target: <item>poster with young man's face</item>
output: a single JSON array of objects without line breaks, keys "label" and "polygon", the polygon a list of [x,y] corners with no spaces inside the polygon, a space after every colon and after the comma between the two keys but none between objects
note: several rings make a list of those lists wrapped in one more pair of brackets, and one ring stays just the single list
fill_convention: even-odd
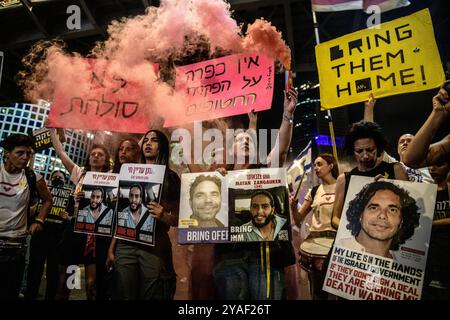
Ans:
[{"label": "poster with young man's face", "polygon": [[346,197],[335,242],[331,252],[331,257],[326,276],[323,289],[328,292],[351,300],[420,300],[423,283],[436,196],[437,185],[432,184],[382,179],[376,182],[370,177],[352,176]]},{"label": "poster with young man's face", "polygon": [[84,192],[84,196],[80,201],[77,213],[76,212],[74,231],[76,232],[93,234],[107,236],[112,236],[113,230],[114,214],[113,216],[114,207],[113,198],[119,184],[119,175],[114,173],[92,172],[87,172],[83,181],[82,191]]},{"label": "poster with young man's face", "polygon": [[286,172],[285,168],[272,168],[268,169],[259,169],[230,171],[227,176],[230,242],[253,242],[272,241],[276,240],[281,241],[290,241],[290,216]]},{"label": "poster with young man's face", "polygon": [[156,221],[149,211],[147,205],[153,201],[159,203],[161,196],[162,188],[164,180],[165,166],[161,165],[143,164],[125,164],[121,166],[120,175],[120,180],[118,196],[118,202],[115,214],[116,218],[116,227],[114,237],[120,239],[139,243],[151,246],[155,246],[155,237]]},{"label": "poster with young man's face", "polygon": [[190,173],[182,174],[181,179],[180,208],[178,230],[178,242],[181,244],[196,243],[217,243],[228,242],[228,202],[226,180],[224,176],[217,172],[203,172],[201,173]]}]

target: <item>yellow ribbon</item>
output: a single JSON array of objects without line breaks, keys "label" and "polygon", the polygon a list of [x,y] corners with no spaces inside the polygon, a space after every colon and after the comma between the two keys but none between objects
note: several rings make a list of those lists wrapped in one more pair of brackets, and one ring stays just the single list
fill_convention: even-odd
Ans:
[{"label": "yellow ribbon", "polygon": [[[264,242],[266,259],[265,258],[266,264],[266,298],[269,299],[270,297],[270,278],[271,274],[270,269],[270,249],[269,244],[268,242]],[[261,268],[261,272],[265,271],[264,270],[264,257],[263,242],[261,242],[260,245],[260,254]]]}]

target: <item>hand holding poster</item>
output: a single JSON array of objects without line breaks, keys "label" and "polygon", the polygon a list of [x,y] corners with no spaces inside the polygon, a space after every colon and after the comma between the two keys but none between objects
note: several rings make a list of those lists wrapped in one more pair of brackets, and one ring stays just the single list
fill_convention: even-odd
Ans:
[{"label": "hand holding poster", "polygon": [[280,241],[290,241],[290,216],[286,172],[285,168],[271,168],[267,169],[239,170],[229,172],[227,176],[228,195],[229,203],[228,207],[229,213],[230,239],[233,242],[249,242],[272,241],[277,239]]},{"label": "hand holding poster", "polygon": [[323,289],[328,292],[348,299],[363,300],[418,300],[421,296],[436,195],[436,185],[395,180],[386,180],[373,182],[373,178],[352,176],[346,198],[336,238],[326,276]]},{"label": "hand holding poster", "polygon": [[119,182],[119,175],[113,173],[91,172],[87,172],[83,181],[82,191],[84,192],[84,198],[80,201],[79,208],[77,212],[74,232],[89,233],[100,235],[111,236],[113,229],[113,206],[114,190],[117,190]]},{"label": "hand holding poster", "polygon": [[125,164],[121,166],[120,174],[120,178],[118,204],[116,208],[116,217],[117,225],[114,236],[116,238],[127,240],[153,246],[155,245],[155,233],[156,221],[149,211],[147,206],[153,201],[159,203],[161,196],[163,182],[166,167],[163,165],[141,164]]},{"label": "hand holding poster", "polygon": [[182,174],[181,179],[180,208],[178,230],[178,242],[182,244],[191,243],[213,243],[228,242],[228,202],[226,180],[219,172],[207,172],[205,173],[190,173]]},{"label": "hand holding poster", "polygon": [[319,74],[321,103],[323,108],[328,109],[367,100],[371,92],[377,98],[404,93],[415,92],[439,87],[445,80],[438,49],[435,41],[432,22],[428,9],[424,9],[409,16],[381,24],[379,28],[361,30],[321,44],[316,46],[316,58]]},{"label": "hand holding poster", "polygon": [[[72,190],[68,188],[60,187],[56,187],[48,186],[52,196],[53,205],[51,210],[48,214],[46,218],[46,222],[61,224],[64,222],[63,216],[64,216],[68,206],[70,197]],[[39,213],[42,206],[42,201],[41,199],[35,211]]]},{"label": "hand holding poster", "polygon": [[252,54],[238,54],[201,62],[190,65],[178,67],[176,71],[176,91],[185,93],[188,99],[188,103],[183,110],[170,113],[178,117],[166,119],[164,126],[168,127],[200,120],[207,120],[247,113],[253,110],[258,111],[270,109],[272,102],[274,82],[274,63],[261,53]]}]

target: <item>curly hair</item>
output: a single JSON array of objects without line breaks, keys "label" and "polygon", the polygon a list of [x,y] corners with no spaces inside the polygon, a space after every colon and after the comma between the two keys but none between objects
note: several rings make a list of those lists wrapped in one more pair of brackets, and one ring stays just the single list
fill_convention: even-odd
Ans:
[{"label": "curly hair", "polygon": [[131,146],[131,150],[132,148],[134,153],[133,159],[134,158],[133,163],[138,163],[140,160],[140,147],[138,143],[135,139],[131,138],[125,138],[120,141],[118,145],[118,150],[117,150],[114,162],[113,172],[116,173],[120,173],[120,170],[122,163],[120,163],[120,158],[119,160],[120,154],[120,149],[122,145],[126,142],[129,142]]},{"label": "curly hair", "polygon": [[221,184],[222,185],[221,179],[216,176],[202,175],[204,174],[197,176],[192,183],[190,187],[189,194],[190,192],[190,199],[193,199],[195,188],[201,183],[205,181],[210,181],[217,185],[217,186],[220,192],[221,188]]},{"label": "curly hair", "polygon": [[91,171],[90,158],[90,153],[95,149],[100,149],[104,152],[105,156],[105,163],[102,168],[101,171],[102,172],[109,172],[111,168],[110,155],[110,154],[106,147],[102,144],[94,144],[91,148],[89,155],[86,160],[85,167],[84,165],[85,171]]},{"label": "curly hair", "polygon": [[399,229],[393,238],[390,248],[392,250],[398,250],[400,245],[402,244],[414,234],[415,228],[419,226],[420,212],[415,200],[411,197],[407,191],[390,182],[384,181],[378,181],[365,185],[362,190],[358,193],[354,199],[350,201],[348,209],[346,213],[348,222],[346,228],[351,231],[351,234],[356,237],[359,233],[361,229],[361,225],[360,218],[363,213],[366,206],[375,193],[380,190],[390,190],[400,198],[401,213],[402,221]]},{"label": "curly hair", "polygon": [[349,155],[353,155],[354,149],[354,144],[356,140],[368,138],[372,138],[374,141],[377,148],[377,156],[381,156],[384,151],[387,144],[387,141],[384,136],[381,128],[377,123],[373,122],[363,121],[358,121],[360,122],[353,123],[345,137],[345,149]]}]

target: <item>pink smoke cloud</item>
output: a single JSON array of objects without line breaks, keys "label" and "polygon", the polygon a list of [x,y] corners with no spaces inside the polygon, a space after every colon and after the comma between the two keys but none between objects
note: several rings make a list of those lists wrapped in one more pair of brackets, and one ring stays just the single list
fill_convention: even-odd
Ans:
[{"label": "pink smoke cloud", "polygon": [[[149,126],[162,122],[156,118],[180,117],[186,102],[184,92],[174,92],[173,88],[175,63],[188,63],[199,62],[188,59],[199,52],[198,56],[205,60],[224,52],[228,54],[241,52],[262,51],[271,58],[278,59],[286,66],[290,66],[290,51],[281,37],[280,33],[266,20],[258,20],[249,26],[245,38],[242,34],[241,28],[231,16],[230,5],[222,0],[194,0],[188,1],[162,0],[159,7],[149,7],[144,15],[112,22],[108,28],[109,39],[97,45],[91,52],[90,57],[108,62],[105,73],[126,79],[129,84],[135,83],[140,89],[139,95],[148,110]],[[25,96],[32,101],[39,99],[54,100],[55,87],[59,94],[70,96],[89,96],[93,94],[91,83],[92,71],[82,62],[76,62],[79,55],[65,52],[58,44],[45,48],[45,54],[39,56],[37,48],[29,54],[34,57],[28,61],[32,71],[21,79]],[[160,75],[149,71],[154,63],[160,63]],[[68,126],[77,124],[76,118]]]}]

